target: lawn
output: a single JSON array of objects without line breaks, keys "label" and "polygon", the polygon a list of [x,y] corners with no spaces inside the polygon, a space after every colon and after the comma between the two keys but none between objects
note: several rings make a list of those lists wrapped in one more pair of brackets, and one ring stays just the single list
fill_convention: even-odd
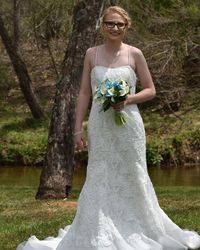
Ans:
[{"label": "lawn", "polygon": [[[56,236],[59,228],[64,228],[67,224],[71,224],[76,212],[76,207],[72,205],[69,207],[69,201],[76,201],[79,194],[79,190],[72,190],[73,199],[52,201],[42,200],[35,200],[34,196],[36,192],[36,187],[1,186],[0,201],[0,250],[12,250],[16,249],[17,244],[25,240],[31,235],[36,235],[40,240],[48,236]],[[171,219],[181,227],[194,230],[200,233],[200,187],[156,187],[155,189],[161,206],[167,213]]]}]

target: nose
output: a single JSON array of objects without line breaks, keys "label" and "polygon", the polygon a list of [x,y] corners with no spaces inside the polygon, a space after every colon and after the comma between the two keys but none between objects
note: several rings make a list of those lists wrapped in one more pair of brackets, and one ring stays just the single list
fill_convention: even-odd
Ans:
[{"label": "nose", "polygon": [[113,30],[117,30],[118,32],[119,29],[116,23],[115,26],[114,25]]}]

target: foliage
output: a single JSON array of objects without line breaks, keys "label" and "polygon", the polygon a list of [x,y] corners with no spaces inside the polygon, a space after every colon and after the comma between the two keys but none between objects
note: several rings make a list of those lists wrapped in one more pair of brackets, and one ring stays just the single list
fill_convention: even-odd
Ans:
[{"label": "foliage", "polygon": [[[42,35],[46,36],[46,38],[50,38],[61,35],[65,36],[70,31],[71,23],[71,18],[73,10],[74,2],[76,1],[71,0],[65,1],[59,0],[55,1],[51,0],[37,0],[33,1],[22,1],[24,2],[19,1],[20,21],[20,33],[21,39],[27,39],[35,37],[36,39]],[[2,1],[0,6],[3,11],[4,9],[4,20],[5,18],[7,28],[11,36],[13,32],[12,24],[13,18],[13,9],[12,2]]]},{"label": "foliage", "polygon": [[0,148],[0,162],[6,164],[10,164],[19,163],[28,165],[33,164],[41,164],[44,158],[44,155],[46,151],[47,139],[47,122],[35,120],[32,118],[27,118],[24,120],[19,118],[17,119],[10,118],[7,122],[4,122],[1,127],[1,131],[0,133],[2,142]]},{"label": "foliage", "polygon": [[175,0],[155,0],[154,3],[156,10],[160,10],[161,7],[167,8],[172,7],[172,5],[177,1]]},{"label": "foliage", "polygon": [[[198,163],[199,147],[199,127],[200,111],[198,107],[200,90],[199,81],[199,36],[198,32],[199,18],[199,0],[193,0],[156,0],[136,1],[125,0],[117,2],[129,11],[133,24],[127,35],[126,42],[142,49],[148,63],[157,89],[157,98],[140,106],[143,114],[147,136],[147,160],[149,165],[157,165],[170,163],[177,164],[186,161],[192,163]],[[73,8],[76,1],[69,1],[37,0],[20,2],[20,52],[27,64],[33,81],[34,87],[46,113],[51,112],[54,97],[56,77],[49,53],[49,45],[55,60],[56,67],[60,67],[64,54],[68,37],[71,31]],[[47,133],[49,126],[49,119],[40,123],[31,119],[24,100],[19,89],[8,59],[0,43],[0,99],[1,103],[0,132],[0,164],[13,163],[35,164],[41,162],[44,155],[47,141]],[[12,35],[12,4],[8,1],[1,1],[0,6],[3,11],[7,27]],[[79,158],[87,158],[87,152],[81,152]]]},{"label": "foliage", "polygon": [[173,164],[178,165],[186,163],[198,164],[199,160],[200,146],[200,131],[199,126],[200,112],[199,108],[187,111],[183,111],[188,109],[188,105],[190,107],[192,102],[196,99],[195,94],[188,96],[188,97],[185,107],[182,107],[182,111],[183,115],[179,112],[180,118],[176,118],[175,114],[169,116],[165,114],[158,112],[153,112],[148,109],[142,111],[142,115],[144,120],[147,136],[147,159],[148,165],[162,165]]},{"label": "foliage", "polygon": [[197,25],[200,21],[200,6],[198,6],[193,3],[194,4],[189,5],[186,9],[186,11],[189,17],[192,21],[197,23]]},{"label": "foliage", "polygon": [[146,154],[147,158],[147,161],[149,165],[159,166],[160,165],[162,160],[163,160],[163,158],[161,154],[161,148],[162,144],[157,140],[155,139],[147,143],[147,150]]},{"label": "foliage", "polygon": [[200,129],[195,129],[197,130],[193,130],[189,132],[190,140],[191,145],[195,148],[199,149],[200,147]]},{"label": "foliage", "polygon": [[26,16],[27,29],[29,28],[30,31],[32,31],[32,35],[34,35],[44,39],[50,40],[51,38],[58,37],[62,34],[64,37],[70,31],[71,23],[71,16],[73,8],[73,1],[62,1],[60,0],[56,1],[52,1],[36,0],[38,1],[31,2],[31,4],[26,6],[26,7],[31,14],[31,15]]}]

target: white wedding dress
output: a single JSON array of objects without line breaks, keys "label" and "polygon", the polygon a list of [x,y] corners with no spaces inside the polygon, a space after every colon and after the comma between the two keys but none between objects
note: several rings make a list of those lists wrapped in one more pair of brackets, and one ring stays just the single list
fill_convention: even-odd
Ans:
[{"label": "white wedding dress", "polygon": [[[200,246],[200,236],[195,232],[187,230],[183,230],[173,223],[170,219],[160,207],[153,187],[147,171],[146,160],[146,152],[145,133],[142,119],[136,104],[127,105],[124,109],[128,116],[128,122],[124,125],[120,127],[115,125],[114,118],[114,111],[111,107],[107,112],[99,112],[99,104],[93,101],[88,124],[88,132],[89,156],[86,180],[79,197],[76,215],[71,225],[67,225],[64,229],[60,229],[57,237],[49,237],[43,240],[38,240],[34,235],[19,245],[17,250],[173,250],[196,249]],[[91,73],[91,82],[93,93],[98,83],[104,79],[124,79],[132,86],[131,91],[134,94],[136,85],[136,76],[134,71],[130,65],[126,65],[113,68],[108,68],[103,66],[95,65]]]}]

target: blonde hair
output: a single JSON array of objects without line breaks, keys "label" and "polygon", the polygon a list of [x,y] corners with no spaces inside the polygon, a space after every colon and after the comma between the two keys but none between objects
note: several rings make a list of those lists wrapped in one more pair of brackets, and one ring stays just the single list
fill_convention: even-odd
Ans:
[{"label": "blonde hair", "polygon": [[107,15],[111,13],[116,13],[118,14],[126,20],[127,26],[128,27],[132,26],[131,25],[131,19],[127,11],[126,11],[122,8],[119,6],[111,6],[106,9],[104,11],[100,21],[100,26],[102,27],[103,22],[104,22]]}]

